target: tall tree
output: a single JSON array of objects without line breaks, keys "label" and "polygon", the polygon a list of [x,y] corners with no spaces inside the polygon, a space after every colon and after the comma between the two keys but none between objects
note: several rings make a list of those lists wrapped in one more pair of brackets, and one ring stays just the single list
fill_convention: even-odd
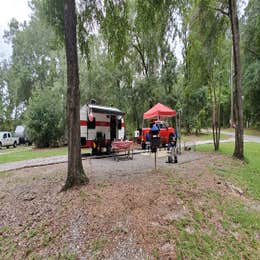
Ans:
[{"label": "tall tree", "polygon": [[244,115],[248,125],[253,126],[260,126],[260,66],[260,14],[260,0],[249,0],[246,8],[244,17],[242,27],[243,38],[241,40],[243,45],[242,48],[244,55],[244,63],[243,65],[244,71],[242,79],[245,99],[244,100]]},{"label": "tall tree", "polygon": [[81,185],[85,184],[89,181],[84,172],[82,164],[80,145],[80,98],[79,83],[78,62],[77,49],[76,22],[77,20],[75,8],[75,0],[65,0],[64,5],[64,21],[65,43],[67,66],[67,83],[68,87],[67,92],[67,112],[68,134],[68,170],[67,179],[63,189],[64,190],[76,185]]},{"label": "tall tree", "polygon": [[234,72],[233,81],[234,79],[234,89],[233,93],[234,107],[235,132],[235,147],[233,155],[240,160],[244,159],[244,144],[243,131],[244,133],[243,126],[243,113],[242,98],[241,77],[241,73],[240,50],[240,41],[239,22],[237,12],[237,5],[236,0],[229,0],[229,14],[231,25],[232,36],[233,48]]},{"label": "tall tree", "polygon": [[59,43],[65,43],[67,71],[67,116],[68,138],[68,165],[67,178],[65,184],[62,189],[64,191],[74,186],[87,184],[89,181],[84,171],[81,158],[80,141],[80,102],[79,79],[78,59],[77,48],[77,18],[76,13],[75,0],[58,0],[54,1],[50,0],[32,0],[38,16],[43,20],[45,20],[48,24],[53,26],[59,39]]}]

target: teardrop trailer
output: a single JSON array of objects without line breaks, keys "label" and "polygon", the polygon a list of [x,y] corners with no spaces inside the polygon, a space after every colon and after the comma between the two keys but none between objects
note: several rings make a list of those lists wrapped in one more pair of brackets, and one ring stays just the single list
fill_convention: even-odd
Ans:
[{"label": "teardrop trailer", "polygon": [[109,106],[102,106],[98,105],[94,102],[84,105],[80,110],[80,121],[81,143],[81,148],[91,148],[91,154],[94,155],[104,153],[111,153],[113,141],[119,140],[123,140],[125,136],[124,114],[126,114],[117,108]]}]

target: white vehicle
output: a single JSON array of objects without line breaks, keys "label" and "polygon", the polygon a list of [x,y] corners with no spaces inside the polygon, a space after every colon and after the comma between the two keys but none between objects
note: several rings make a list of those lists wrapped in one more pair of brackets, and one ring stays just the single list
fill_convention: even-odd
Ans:
[{"label": "white vehicle", "polygon": [[83,106],[80,111],[80,120],[81,142],[81,147],[90,148],[92,149],[92,154],[95,154],[105,152],[110,153],[111,149],[111,145],[112,141],[117,140],[123,140],[125,135],[125,129],[123,117],[125,113],[118,109],[114,107],[110,107],[97,105],[92,101],[91,103]]},{"label": "white vehicle", "polygon": [[14,132],[15,137],[18,137],[19,139],[19,144],[26,144],[30,145],[31,143],[31,141],[29,139],[25,126],[21,125],[18,125],[15,130],[15,134]]},{"label": "white vehicle", "polygon": [[9,148],[9,146],[13,146],[15,148],[19,143],[19,139],[18,137],[14,137],[12,133],[10,132],[5,131],[1,131],[0,134],[0,149],[1,147],[5,147]]}]

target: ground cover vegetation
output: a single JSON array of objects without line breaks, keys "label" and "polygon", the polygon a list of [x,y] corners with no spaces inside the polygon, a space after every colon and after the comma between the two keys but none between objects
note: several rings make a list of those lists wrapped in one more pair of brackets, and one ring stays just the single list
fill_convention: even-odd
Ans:
[{"label": "ground cover vegetation", "polygon": [[[221,176],[229,177],[234,181],[236,181],[239,185],[243,187],[243,189],[248,191],[251,196],[259,200],[260,198],[260,164],[259,160],[260,152],[260,144],[256,143],[245,143],[245,154],[246,162],[241,164],[240,162],[233,162],[235,164],[237,163],[237,167],[233,169],[226,169],[219,165],[220,168],[216,167],[217,174]],[[219,151],[221,153],[231,156],[234,145],[233,143],[223,143]],[[201,145],[196,148],[200,151],[211,151],[213,148],[208,145]]]},{"label": "ground cover vegetation", "polygon": [[[259,231],[260,227],[259,200],[259,191],[250,187],[255,181],[259,180],[255,172],[257,166],[253,160],[254,156],[259,156],[259,147],[252,145],[250,150],[245,149],[247,156],[252,157],[252,164],[245,165],[240,161],[232,159],[232,147],[224,148],[228,151],[229,156],[218,153],[203,153],[199,159],[170,167],[166,165],[157,171],[133,172],[131,167],[125,167],[125,175],[104,175],[104,169],[100,168],[101,160],[96,164],[87,160],[83,162],[84,169],[90,173],[90,185],[72,189],[68,192],[59,192],[64,183],[64,178],[66,174],[66,164],[32,168],[0,174],[0,199],[1,203],[0,216],[0,258],[52,258],[71,259],[84,258],[95,259],[146,258],[157,259],[170,257],[174,259],[190,258],[195,259],[209,258],[218,259],[231,259],[238,258],[259,259]],[[239,170],[243,171],[243,181],[232,179]],[[115,167],[113,163],[104,163],[104,167]],[[129,161],[121,161],[120,169]],[[142,163],[147,156],[140,154]],[[242,193],[238,192],[241,188]]]}]

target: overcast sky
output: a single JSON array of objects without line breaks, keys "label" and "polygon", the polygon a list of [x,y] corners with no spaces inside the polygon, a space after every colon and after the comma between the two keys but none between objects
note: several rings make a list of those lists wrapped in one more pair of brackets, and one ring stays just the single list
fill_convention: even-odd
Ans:
[{"label": "overcast sky", "polygon": [[4,43],[4,41],[2,37],[5,30],[9,29],[8,28],[8,24],[12,18],[16,18],[19,22],[22,22],[26,20],[29,20],[30,16],[30,9],[28,5],[28,0],[0,0],[0,60],[4,59],[9,57],[11,53],[11,47]]}]

